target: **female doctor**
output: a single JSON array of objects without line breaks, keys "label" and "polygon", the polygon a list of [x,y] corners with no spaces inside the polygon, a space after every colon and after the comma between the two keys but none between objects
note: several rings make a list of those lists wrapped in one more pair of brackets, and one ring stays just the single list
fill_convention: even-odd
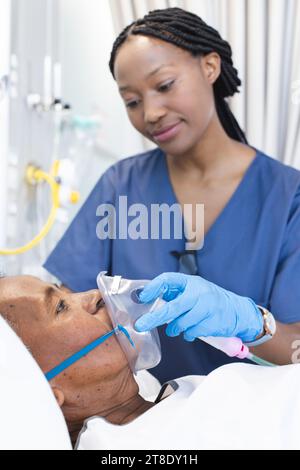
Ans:
[{"label": "female doctor", "polygon": [[[161,329],[162,362],[151,371],[161,382],[180,376],[196,374],[207,374],[217,367],[233,360],[201,341],[187,342],[196,336],[203,335],[239,336],[246,342],[263,341],[255,346],[263,358],[278,364],[291,362],[293,344],[300,334],[300,173],[251,147],[224,99],[234,95],[241,83],[233,65],[231,48],[214,29],[205,24],[199,17],[179,8],[152,11],[143,18],[126,27],[114,43],[110,61],[110,68],[132,124],[140,133],[158,146],[154,150],[119,161],[102,176],[69,228],[45,263],[45,267],[72,291],[80,291],[96,288],[96,275],[103,270],[132,279],[152,279],[165,272],[176,272],[154,282],[145,294],[147,300],[162,288],[166,299],[171,301],[159,318],[146,318],[136,325],[142,330],[171,321],[166,333]],[[186,205],[203,204],[205,209],[204,246],[198,250],[186,251],[185,236],[178,240],[172,232],[170,239],[154,239],[118,237],[104,240],[97,237],[97,207],[102,203],[113,204],[118,215],[120,196],[127,196],[127,205],[142,204],[151,212],[151,204]],[[273,340],[268,341],[276,331],[272,318],[276,319],[277,332]]]}]

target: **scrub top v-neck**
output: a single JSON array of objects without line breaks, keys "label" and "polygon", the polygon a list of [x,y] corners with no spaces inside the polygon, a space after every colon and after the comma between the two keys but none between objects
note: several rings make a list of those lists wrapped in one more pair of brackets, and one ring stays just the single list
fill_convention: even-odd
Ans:
[{"label": "scrub top v-neck", "polygon": [[[235,190],[222,210],[209,228],[206,232],[204,237],[205,241],[198,254],[205,249],[205,245],[211,238],[213,239],[215,230],[218,230],[218,225],[221,224],[223,219],[226,218],[226,214],[231,212],[232,210],[237,211],[240,197],[247,188],[249,188],[248,179],[250,177],[253,167],[255,167],[259,158],[259,153],[256,149],[256,153],[254,158],[246,170],[240,182]],[[168,198],[168,203],[170,206],[174,204],[179,204],[178,200],[171,182],[170,176],[167,164],[167,160],[166,156],[163,152],[161,160],[163,168],[162,172],[164,175],[167,183],[165,187],[166,191],[166,198]],[[234,208],[233,210],[231,207],[232,205]],[[185,245],[186,241],[185,239],[184,243]],[[184,249],[184,246],[181,247]]]},{"label": "scrub top v-neck", "polygon": [[[242,180],[223,210],[205,235],[204,246],[196,254],[198,274],[206,279],[240,295],[250,297],[258,304],[268,307],[279,321],[286,323],[300,322],[300,290],[298,285],[300,277],[300,172],[277,161],[257,150],[256,156],[246,171]],[[181,252],[185,250],[186,238],[176,239],[172,230],[170,239],[128,239],[100,240],[97,236],[96,229],[100,219],[97,215],[97,207],[104,203],[111,204],[119,211],[120,196],[126,196],[128,208],[134,204],[142,204],[150,210],[152,204],[166,204],[170,206],[178,202],[170,180],[165,154],[159,148],[122,160],[113,166],[102,176],[69,228],[47,260],[44,267],[71,289],[78,292],[96,288],[96,275],[105,269],[110,275],[119,275],[132,279],[152,279],[163,272],[176,272],[179,268],[178,260],[172,252]],[[186,375],[205,374],[224,364],[235,361],[201,341],[187,343],[181,337],[169,338],[164,333],[165,327],[159,327],[163,361],[150,371],[162,382]]]}]

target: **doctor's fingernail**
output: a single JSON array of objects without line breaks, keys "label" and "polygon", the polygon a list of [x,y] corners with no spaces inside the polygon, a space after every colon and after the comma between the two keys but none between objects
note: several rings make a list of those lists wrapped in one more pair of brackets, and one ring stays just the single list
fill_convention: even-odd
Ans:
[{"label": "doctor's fingernail", "polygon": [[184,340],[188,342],[194,342],[195,338],[190,336],[184,335]]},{"label": "doctor's fingernail", "polygon": [[152,329],[152,326],[142,321],[137,320],[136,324],[135,322],[135,327],[136,331],[141,332],[143,332],[148,331]]},{"label": "doctor's fingernail", "polygon": [[135,323],[135,330],[139,332],[143,332],[144,330],[144,325],[141,323],[137,323],[139,322]]}]

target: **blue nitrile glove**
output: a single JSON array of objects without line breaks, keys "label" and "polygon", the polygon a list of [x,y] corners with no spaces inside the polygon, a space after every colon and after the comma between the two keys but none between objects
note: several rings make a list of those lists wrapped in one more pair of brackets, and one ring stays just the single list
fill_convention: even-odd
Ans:
[{"label": "blue nitrile glove", "polygon": [[156,278],[147,285],[138,297],[144,303],[149,303],[161,296],[168,302],[162,308],[142,316],[135,324],[135,330],[140,331],[147,331],[164,324],[169,323],[166,329],[166,334],[172,337],[184,332],[184,340],[191,341],[200,336],[238,337],[245,342],[250,342],[263,332],[263,318],[261,312],[250,298],[239,296],[216,285],[198,276],[194,276],[177,273],[164,273]]}]

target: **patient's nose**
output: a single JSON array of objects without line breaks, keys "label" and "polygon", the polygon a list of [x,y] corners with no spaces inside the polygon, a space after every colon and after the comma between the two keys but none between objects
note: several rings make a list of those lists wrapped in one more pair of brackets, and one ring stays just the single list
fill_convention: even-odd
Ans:
[{"label": "patient's nose", "polygon": [[96,314],[103,304],[102,296],[98,290],[92,290],[83,294],[82,293],[81,303],[82,301],[82,306],[88,313],[92,314]]}]

